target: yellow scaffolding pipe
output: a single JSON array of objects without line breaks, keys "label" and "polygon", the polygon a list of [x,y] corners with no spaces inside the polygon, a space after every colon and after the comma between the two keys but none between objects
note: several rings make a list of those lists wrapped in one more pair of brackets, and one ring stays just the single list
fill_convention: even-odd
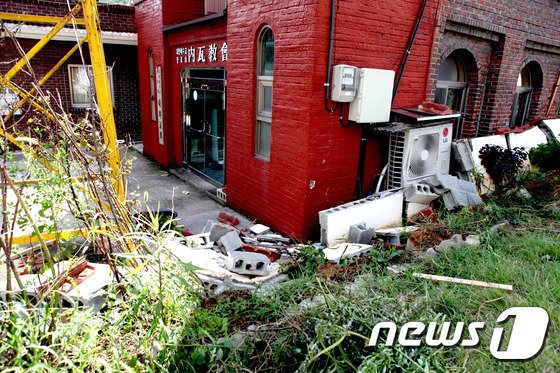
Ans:
[{"label": "yellow scaffolding pipe", "polygon": [[114,118],[110,87],[107,76],[107,68],[105,59],[96,0],[80,0],[85,21],[91,62],[93,73],[100,118],[104,137],[104,142],[108,152],[107,156],[115,189],[120,200],[124,203],[125,197],[125,188],[120,166],[121,162],[120,154],[117,144],[116,128]]},{"label": "yellow scaffolding pipe", "polygon": [[20,108],[28,101],[30,96],[48,80],[72,55],[76,52],[80,45],[81,45],[87,40],[87,36],[84,36],[77,44],[73,46],[70,50],[50,71],[26,94],[24,96],[11,110],[4,118],[4,122],[7,122],[17,111]]},{"label": "yellow scaffolding pipe", "polygon": [[[23,105],[25,101],[29,101],[33,106],[44,113],[53,121],[57,120],[54,116],[29,96],[40,86],[75,52],[79,45],[75,46],[59,63],[53,67],[29,93],[24,92],[9,81],[72,19],[78,24],[85,23],[86,37],[78,43],[82,44],[86,38],[88,43],[100,118],[109,165],[111,169],[111,175],[119,200],[124,203],[126,193],[123,177],[120,171],[121,160],[116,138],[116,129],[113,112],[112,102],[102,41],[96,0],[79,0],[78,4],[64,17],[26,16],[0,13],[0,19],[36,22],[57,23],[50,31],[9,70],[5,77],[0,75],[0,87],[6,85],[22,97],[18,105]],[[42,159],[26,145],[19,142],[11,134],[3,132],[0,127],[0,135],[6,136],[8,140],[30,153],[51,169],[56,170],[48,161]],[[27,243],[40,238],[31,236],[14,237],[14,243]],[[82,10],[84,20],[79,20],[74,17]],[[86,233],[83,229],[73,230],[73,232]],[[48,235],[40,236],[48,239],[53,237]],[[115,207],[120,210],[120,206]]]}]

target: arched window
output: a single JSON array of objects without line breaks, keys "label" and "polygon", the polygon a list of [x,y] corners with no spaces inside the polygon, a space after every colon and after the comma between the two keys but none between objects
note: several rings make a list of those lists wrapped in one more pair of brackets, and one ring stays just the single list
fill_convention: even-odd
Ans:
[{"label": "arched window", "polygon": [[152,52],[152,48],[148,49],[149,67],[150,89],[151,112],[151,117],[152,121],[156,122],[156,108],[155,85],[155,79],[154,64]]},{"label": "arched window", "polygon": [[436,103],[444,104],[453,110],[458,111],[463,111],[465,102],[467,83],[468,85],[466,70],[462,60],[459,57],[452,54],[444,60],[440,67],[438,77],[435,99]]},{"label": "arched window", "polygon": [[270,159],[271,138],[272,128],[272,110],[273,88],[274,54],[274,36],[270,27],[266,27],[261,30],[258,41],[257,54],[257,96],[256,119],[255,155],[261,158]]},{"label": "arched window", "polygon": [[511,127],[522,126],[525,122],[528,116],[530,103],[533,90],[533,81],[529,63],[522,70],[518,77],[512,110],[512,113],[510,125]]}]

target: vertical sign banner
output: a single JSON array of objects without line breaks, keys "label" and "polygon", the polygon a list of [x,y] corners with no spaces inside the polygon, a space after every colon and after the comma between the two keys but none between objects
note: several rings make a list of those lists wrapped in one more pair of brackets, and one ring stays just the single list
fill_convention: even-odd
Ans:
[{"label": "vertical sign banner", "polygon": [[162,85],[161,70],[161,66],[156,66],[156,85],[157,103],[158,125],[158,130],[159,144],[164,146],[164,135],[163,116],[162,93]]}]

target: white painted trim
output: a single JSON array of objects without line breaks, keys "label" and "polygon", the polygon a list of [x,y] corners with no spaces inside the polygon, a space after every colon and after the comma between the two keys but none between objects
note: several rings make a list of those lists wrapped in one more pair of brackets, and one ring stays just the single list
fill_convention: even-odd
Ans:
[{"label": "white painted trim", "polygon": [[[50,27],[24,24],[4,23],[5,27],[10,31],[15,33],[16,37],[27,39],[34,39],[38,40],[43,38],[51,29]],[[119,32],[109,31],[103,31],[101,32],[104,45],[105,44],[128,45],[138,46],[138,37],[136,33]],[[75,42],[85,36],[86,32],[84,29],[78,29],[64,28],[51,40],[60,41],[71,41]]]}]

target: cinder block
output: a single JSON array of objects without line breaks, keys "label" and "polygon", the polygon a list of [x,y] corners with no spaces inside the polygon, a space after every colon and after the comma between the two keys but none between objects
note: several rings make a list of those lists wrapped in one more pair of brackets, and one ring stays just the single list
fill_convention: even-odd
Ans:
[{"label": "cinder block", "polygon": [[229,255],[226,261],[226,267],[229,271],[243,275],[262,276],[268,275],[269,271],[270,260],[263,254],[234,251],[229,253]]},{"label": "cinder block", "polygon": [[371,244],[371,241],[375,234],[373,228],[367,228],[366,223],[361,223],[350,226],[348,238],[349,243],[367,244]]},{"label": "cinder block", "polygon": [[230,232],[236,232],[235,228],[229,225],[221,223],[217,223],[213,222],[213,224],[210,230],[210,241],[212,242],[216,242],[222,237]]},{"label": "cinder block", "polygon": [[472,152],[472,147],[468,139],[463,139],[452,142],[452,151],[455,159],[458,166],[459,171],[468,171],[473,170],[476,166],[473,157]]},{"label": "cinder block", "polygon": [[239,236],[236,232],[230,232],[222,236],[218,241],[218,245],[223,254],[230,254],[243,246],[243,243]]},{"label": "cinder block", "polygon": [[343,243],[335,246],[331,248],[324,249],[323,252],[327,260],[335,263],[339,263],[342,258],[350,258],[354,257],[361,256],[371,253],[372,245],[354,244],[347,243]]},{"label": "cinder block", "polygon": [[210,239],[210,232],[201,234],[188,236],[179,240],[179,243],[191,248],[198,249],[210,249],[213,247],[213,243]]},{"label": "cinder block", "polygon": [[321,231],[321,242],[326,245],[332,246],[340,242],[344,237],[348,237],[350,225],[365,223],[367,226],[376,229],[401,225],[402,217],[403,194],[402,191],[382,197],[370,197],[352,202],[319,212]]},{"label": "cinder block", "polygon": [[437,194],[433,193],[429,185],[425,183],[413,183],[404,190],[404,196],[407,202],[427,204],[440,197]]}]

